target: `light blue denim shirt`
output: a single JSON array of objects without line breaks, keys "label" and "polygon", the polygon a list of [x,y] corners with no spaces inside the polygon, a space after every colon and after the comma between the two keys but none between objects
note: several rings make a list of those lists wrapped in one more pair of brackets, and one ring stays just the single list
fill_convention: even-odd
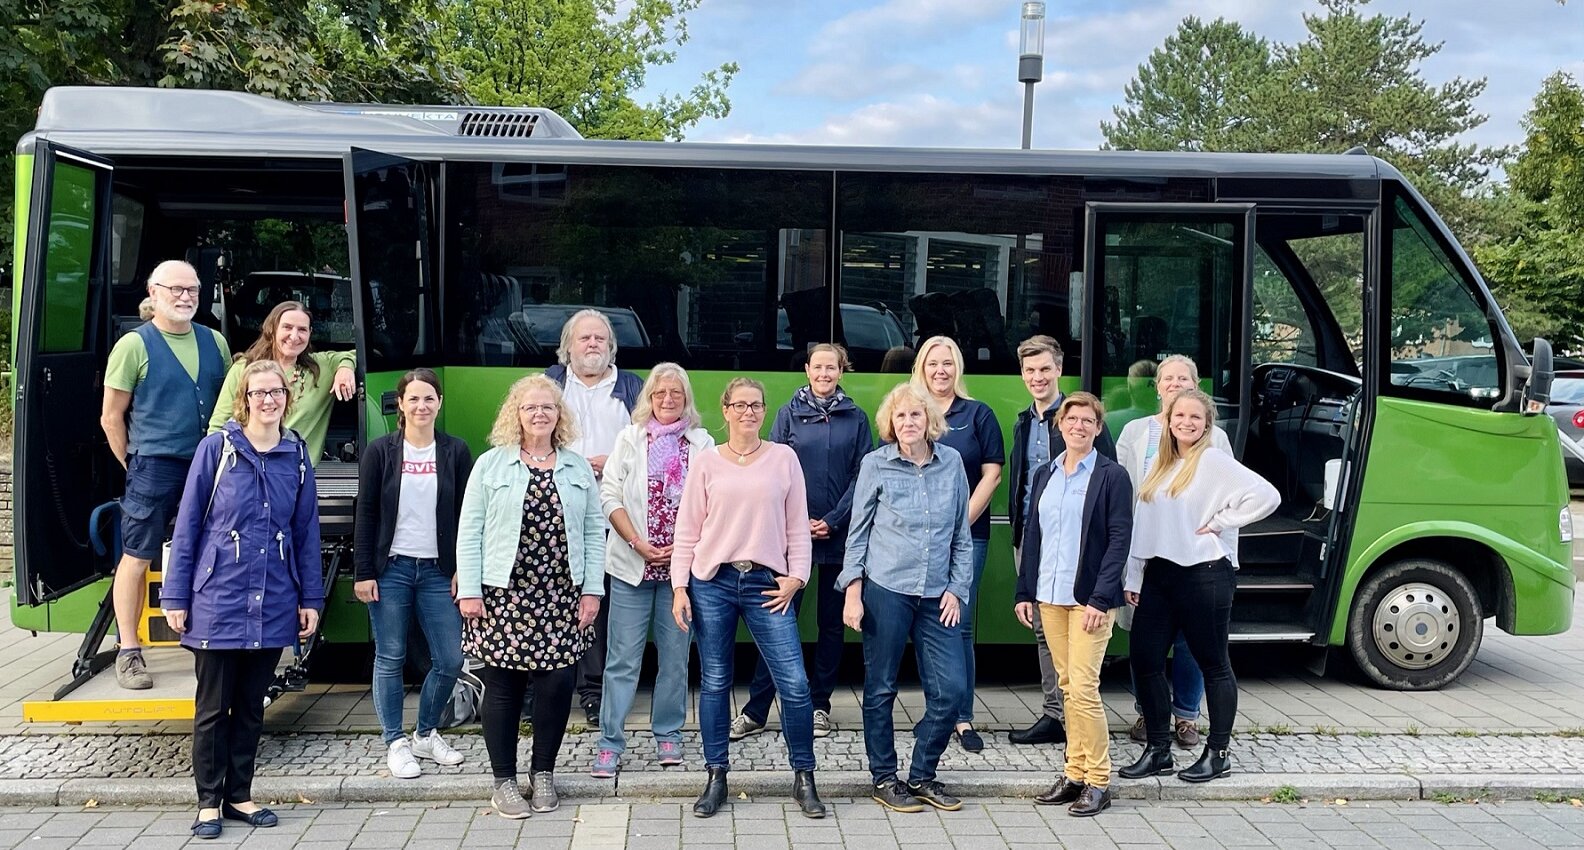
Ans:
[{"label": "light blue denim shirt", "polygon": [[843,568],[836,581],[838,590],[861,578],[903,595],[934,599],[949,590],[963,606],[971,603],[972,545],[968,511],[969,488],[959,453],[937,441],[930,460],[921,466],[902,456],[896,444],[885,444],[863,458],[855,487],[851,524]]},{"label": "light blue denim shirt", "polygon": [[1039,602],[1063,606],[1075,606],[1074,588],[1080,560],[1083,509],[1097,453],[1092,449],[1079,463],[1071,475],[1066,474],[1063,466],[1065,451],[1052,460],[1053,473],[1041,496],[1037,515],[1042,537],[1036,597]]}]

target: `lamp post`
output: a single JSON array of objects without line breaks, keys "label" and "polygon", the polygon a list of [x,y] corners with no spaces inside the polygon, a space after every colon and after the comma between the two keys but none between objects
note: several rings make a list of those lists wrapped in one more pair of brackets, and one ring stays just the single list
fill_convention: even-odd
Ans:
[{"label": "lamp post", "polygon": [[1022,4],[1018,79],[1025,85],[1021,148],[1030,150],[1032,130],[1034,85],[1043,78],[1043,54],[1045,3],[1031,0]]}]

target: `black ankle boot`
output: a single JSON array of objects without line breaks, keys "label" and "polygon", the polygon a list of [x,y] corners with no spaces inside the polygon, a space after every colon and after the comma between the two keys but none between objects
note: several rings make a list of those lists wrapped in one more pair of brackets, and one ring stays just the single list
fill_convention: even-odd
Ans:
[{"label": "black ankle boot", "polygon": [[705,818],[713,816],[725,802],[727,795],[727,767],[707,767],[707,780],[705,788],[694,804],[693,809],[695,816]]},{"label": "black ankle boot", "polygon": [[1175,770],[1170,743],[1158,745],[1147,745],[1139,759],[1134,763],[1119,770],[1118,773],[1122,778],[1135,779],[1170,773]]},{"label": "black ankle boot", "polygon": [[794,800],[799,806],[803,815],[810,818],[824,818],[827,809],[818,797],[814,779],[814,771],[795,771],[792,795]]},{"label": "black ankle boot", "polygon": [[1178,773],[1176,777],[1188,782],[1198,783],[1207,782],[1230,774],[1230,766],[1229,749],[1215,750],[1207,746],[1200,758],[1190,767]]}]

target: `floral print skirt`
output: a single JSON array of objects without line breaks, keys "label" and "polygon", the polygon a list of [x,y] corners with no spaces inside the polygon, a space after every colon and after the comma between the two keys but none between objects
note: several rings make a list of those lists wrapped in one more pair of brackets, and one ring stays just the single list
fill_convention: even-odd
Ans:
[{"label": "floral print skirt", "polygon": [[530,478],[523,504],[523,518],[515,561],[507,588],[483,586],[483,616],[465,623],[463,650],[492,666],[523,671],[548,671],[575,664],[591,644],[594,630],[577,628],[581,589],[571,579],[565,517],[551,471],[530,469]]}]

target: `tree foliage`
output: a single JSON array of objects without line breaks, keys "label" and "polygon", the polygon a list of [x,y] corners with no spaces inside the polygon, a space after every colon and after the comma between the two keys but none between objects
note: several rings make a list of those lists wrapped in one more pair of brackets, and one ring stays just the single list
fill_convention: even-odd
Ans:
[{"label": "tree foliage", "polygon": [[1252,112],[1251,97],[1269,75],[1272,61],[1270,44],[1233,22],[1220,19],[1207,23],[1190,15],[1138,69],[1138,76],[1125,87],[1125,107],[1114,107],[1116,122],[1101,122],[1107,148],[1138,150],[1179,150],[1210,151],[1246,150],[1249,143],[1241,139]]}]

